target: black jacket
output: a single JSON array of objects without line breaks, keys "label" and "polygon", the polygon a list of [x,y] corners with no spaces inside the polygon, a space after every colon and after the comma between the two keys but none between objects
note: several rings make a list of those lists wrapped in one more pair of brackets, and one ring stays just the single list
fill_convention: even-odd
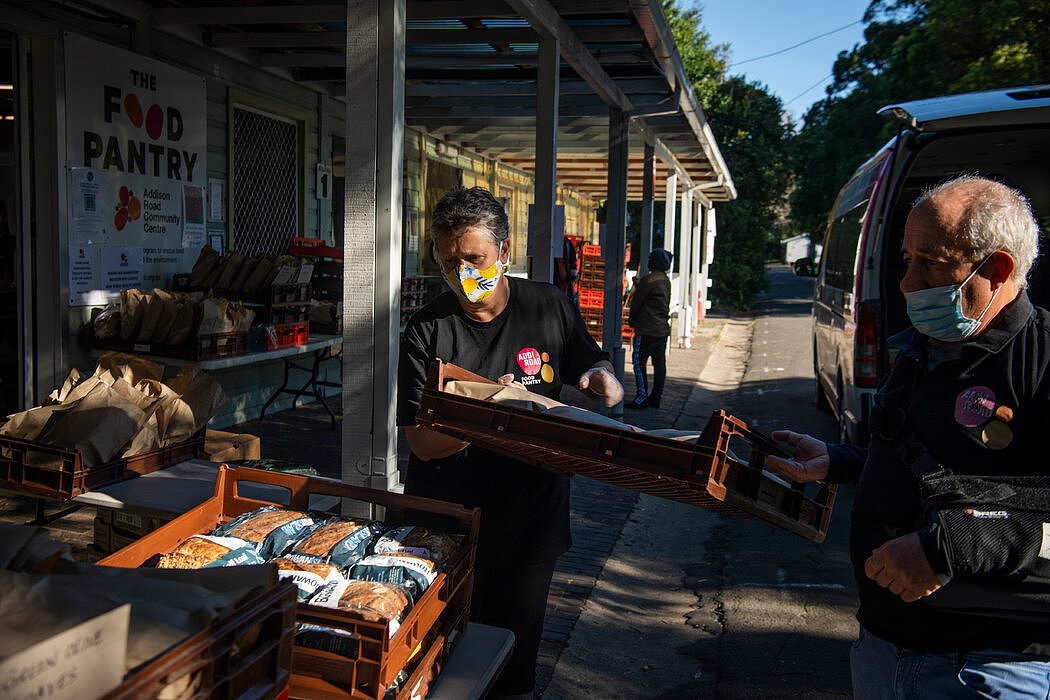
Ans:
[{"label": "black jacket", "polygon": [[666,337],[670,335],[669,309],[671,292],[670,280],[665,272],[654,269],[637,283],[631,297],[629,317],[628,323],[634,330],[636,334],[651,336]]},{"label": "black jacket", "polygon": [[[1035,308],[1023,293],[983,334],[965,343],[937,344],[911,328],[890,340],[901,348],[892,371],[878,390],[869,427],[872,436],[868,449],[830,444],[830,481],[857,481],[851,536],[851,553],[860,595],[859,621],[878,637],[918,652],[944,653],[993,648],[1050,655],[1050,604],[1035,602],[1047,611],[1042,615],[1018,615],[1010,608],[1027,606],[1019,581],[1047,566],[1042,522],[1050,522],[1047,493],[1027,486],[1050,474],[1050,460],[1046,458],[1047,431],[1050,426],[1050,313]],[[933,596],[908,605],[866,577],[863,568],[866,559],[882,542],[916,531],[934,570],[948,583]],[[980,506],[942,502],[937,508],[910,463],[917,453],[978,485],[984,499]],[[986,591],[967,605],[960,591]],[[995,598],[1000,610],[979,610]],[[1023,516],[1013,508],[1020,501],[1028,512]],[[1012,481],[1015,486],[1002,490],[1002,483]]]}]

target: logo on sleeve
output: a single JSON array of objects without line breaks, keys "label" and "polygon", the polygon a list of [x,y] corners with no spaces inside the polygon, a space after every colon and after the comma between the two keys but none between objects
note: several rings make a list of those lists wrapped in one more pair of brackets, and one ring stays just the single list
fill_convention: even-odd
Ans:
[{"label": "logo on sleeve", "polygon": [[988,386],[976,386],[964,390],[958,394],[955,402],[954,417],[957,423],[966,427],[977,427],[987,422],[993,415],[996,405],[996,395]]}]

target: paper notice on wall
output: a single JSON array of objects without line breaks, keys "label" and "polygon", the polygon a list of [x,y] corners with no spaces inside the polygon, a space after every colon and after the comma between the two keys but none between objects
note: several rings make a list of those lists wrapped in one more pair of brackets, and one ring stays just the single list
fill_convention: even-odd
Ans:
[{"label": "paper notice on wall", "polygon": [[197,250],[203,247],[206,242],[205,209],[205,193],[203,187],[191,185],[183,185],[183,220],[182,247]]},{"label": "paper notice on wall", "polygon": [[85,167],[71,167],[70,172],[70,189],[72,221],[71,234],[71,242],[75,244],[104,244],[107,239],[103,202],[103,193],[106,189],[108,177],[106,171]]},{"label": "paper notice on wall", "polygon": [[51,700],[76,700],[101,697],[118,686],[123,681],[131,605],[125,604],[22,650],[0,661],[0,687],[4,689],[3,698],[47,698]]},{"label": "paper notice on wall", "polygon": [[69,305],[101,304],[106,302],[106,293],[101,289],[99,269],[99,249],[94,246],[85,245],[81,246],[74,245],[69,248]]},{"label": "paper notice on wall", "polygon": [[105,246],[101,248],[100,265],[102,287],[105,291],[116,292],[124,289],[141,288],[143,284],[143,248],[130,246]]}]

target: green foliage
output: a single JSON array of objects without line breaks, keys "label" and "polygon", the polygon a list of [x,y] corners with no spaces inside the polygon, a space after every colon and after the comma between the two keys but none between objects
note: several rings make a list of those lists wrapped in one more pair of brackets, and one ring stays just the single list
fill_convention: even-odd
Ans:
[{"label": "green foliage", "polygon": [[792,227],[801,231],[822,232],[837,191],[859,164],[875,152],[892,134],[895,126],[874,114],[881,106],[901,101],[1040,82],[1050,78],[1050,0],[873,0],[865,14],[865,42],[839,55],[834,65],[834,80],[825,99],[813,105],[805,117],[805,125],[794,144],[797,185],[791,197]]},{"label": "green foliage", "polygon": [[717,234],[711,272],[713,281],[712,298],[715,303],[743,309],[750,306],[759,292],[767,287],[764,266],[770,244],[775,244],[778,210],[784,205],[791,174],[787,151],[792,126],[784,119],[782,102],[762,85],[748,82],[737,76],[725,78],[729,46],[711,44],[711,37],[702,28],[700,8],[681,10],[673,0],[664,0],[664,9],[692,86],[705,112],[738,193],[737,200],[717,206]]}]

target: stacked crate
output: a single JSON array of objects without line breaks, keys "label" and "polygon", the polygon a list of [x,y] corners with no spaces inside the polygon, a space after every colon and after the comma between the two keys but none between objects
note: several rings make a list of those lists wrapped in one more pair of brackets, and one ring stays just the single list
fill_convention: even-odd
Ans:
[{"label": "stacked crate", "polygon": [[592,337],[598,344],[602,344],[604,295],[604,275],[605,263],[601,256],[601,247],[597,245],[585,244],[581,247],[579,285],[579,304],[581,315]]},{"label": "stacked crate", "polygon": [[[585,244],[582,247],[579,281],[579,304],[581,315],[591,335],[600,346],[602,342],[603,330],[604,288],[605,263],[601,256],[601,247],[597,245]],[[626,307],[623,312],[622,335],[622,342],[627,345],[633,344],[634,331],[627,324],[628,315]]]}]

